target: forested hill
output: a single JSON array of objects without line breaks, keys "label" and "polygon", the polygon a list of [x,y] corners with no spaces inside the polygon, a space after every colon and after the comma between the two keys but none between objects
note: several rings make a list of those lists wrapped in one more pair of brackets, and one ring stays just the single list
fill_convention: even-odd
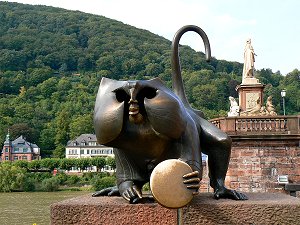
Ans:
[{"label": "forested hill", "polygon": [[[54,150],[54,156],[61,156],[67,141],[82,133],[93,133],[92,120],[93,109],[96,94],[101,77],[105,76],[114,79],[148,79],[154,77],[160,77],[169,87],[171,73],[170,54],[171,42],[148,31],[139,29],[105,17],[50,7],[25,5],[16,3],[0,2],[0,143],[2,144],[9,127],[13,138],[20,134],[24,135],[33,142],[37,143],[41,148],[43,153],[50,153]],[[209,63],[205,61],[203,53],[197,52],[186,46],[181,46],[180,55],[187,95],[193,107],[203,110],[208,118],[226,114],[229,106],[228,96],[237,97],[235,86],[241,82],[242,64],[214,59]],[[284,77],[279,73],[274,73],[269,69],[264,69],[256,72],[261,82],[268,84],[266,88],[266,96],[273,94],[274,103],[280,111],[280,90],[285,88],[288,94],[286,99],[287,111],[291,115],[299,112],[299,77],[300,71],[291,69],[291,73]],[[211,46],[213,55],[215,46]]]}]

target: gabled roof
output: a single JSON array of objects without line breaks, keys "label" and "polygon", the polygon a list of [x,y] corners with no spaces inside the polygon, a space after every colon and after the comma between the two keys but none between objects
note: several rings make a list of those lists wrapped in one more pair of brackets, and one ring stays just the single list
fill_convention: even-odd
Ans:
[{"label": "gabled roof", "polygon": [[30,142],[26,141],[26,140],[22,135],[13,141],[12,142],[12,146],[14,147],[18,147],[18,146],[22,147],[26,147],[30,148],[32,144]]},{"label": "gabled roof", "polygon": [[40,150],[40,149],[36,144],[28,142],[25,137],[22,136],[22,135],[12,141],[10,141],[9,134],[8,132],[6,139],[5,143],[4,141],[4,146],[2,150],[2,154],[4,150],[5,152],[5,148],[9,146],[11,149],[11,153],[13,154],[17,153],[18,154],[22,153],[29,154],[27,153],[34,154],[39,154]]},{"label": "gabled roof", "polygon": [[68,141],[67,146],[74,146],[76,143],[76,145],[80,145],[82,143],[88,144],[90,142],[97,142],[97,139],[95,134],[81,134],[80,136],[73,140]]}]

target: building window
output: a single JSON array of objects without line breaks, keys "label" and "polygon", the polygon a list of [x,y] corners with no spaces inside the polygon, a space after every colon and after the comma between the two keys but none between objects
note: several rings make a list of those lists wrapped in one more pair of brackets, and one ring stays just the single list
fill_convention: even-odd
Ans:
[{"label": "building window", "polygon": [[14,150],[14,152],[19,152],[19,148],[15,147]]},{"label": "building window", "polygon": [[27,160],[27,156],[22,156],[22,160]]},{"label": "building window", "polygon": [[88,148],[87,150],[87,154],[90,154],[90,150]]},{"label": "building window", "polygon": [[28,152],[28,148],[23,148],[23,152],[25,153]]},{"label": "building window", "polygon": [[14,161],[18,160],[18,156],[14,156]]},{"label": "building window", "polygon": [[96,146],[96,142],[89,142],[89,146]]},{"label": "building window", "polygon": [[84,154],[84,150],[82,148],[80,151],[80,154]]},{"label": "building window", "polygon": [[81,142],[81,144],[79,145],[84,146],[87,144],[84,142],[85,141]]},{"label": "building window", "polygon": [[5,160],[9,160],[9,157],[7,156],[5,156]]},{"label": "building window", "polygon": [[69,150],[69,155],[73,155],[77,154],[77,149],[73,149]]},{"label": "building window", "polygon": [[5,149],[5,152],[8,152],[9,150],[9,148],[7,146]]}]

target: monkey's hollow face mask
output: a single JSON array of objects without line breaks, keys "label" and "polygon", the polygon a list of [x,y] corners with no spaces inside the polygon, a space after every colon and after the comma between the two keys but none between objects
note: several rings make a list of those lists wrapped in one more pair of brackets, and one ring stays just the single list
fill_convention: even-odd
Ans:
[{"label": "monkey's hollow face mask", "polygon": [[180,100],[171,90],[167,88],[159,78],[157,78],[150,80],[126,81],[117,81],[106,78],[102,78],[99,88],[96,101],[94,113],[94,126],[95,124],[97,138],[99,143],[104,144],[109,142],[115,139],[125,130],[128,123],[134,124],[137,126],[151,126],[154,131],[167,137],[176,139],[180,137],[185,128],[186,120],[185,122],[186,115],[183,104]]},{"label": "monkey's hollow face mask", "polygon": [[143,86],[140,81],[128,81],[126,85],[121,87],[114,90],[116,98],[119,103],[124,103],[124,118],[125,120],[128,113],[129,117],[129,121],[133,123],[138,124],[145,122],[145,115],[146,115],[144,103],[145,99],[152,99],[156,97],[157,93],[158,90],[155,88],[147,86]]}]

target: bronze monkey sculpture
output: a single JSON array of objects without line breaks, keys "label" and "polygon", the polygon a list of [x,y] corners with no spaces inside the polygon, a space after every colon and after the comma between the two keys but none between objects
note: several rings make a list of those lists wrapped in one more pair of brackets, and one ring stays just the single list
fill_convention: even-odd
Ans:
[{"label": "bronze monkey sculpture", "polygon": [[102,78],[97,95],[94,114],[94,126],[98,142],[114,148],[117,169],[116,173],[117,179],[117,187],[108,188],[94,194],[94,196],[103,195],[120,195],[133,204],[142,200],[141,189],[144,184],[148,182],[152,171],[157,164],[167,159],[181,159],[190,165],[194,172],[184,176],[186,187],[197,192],[202,174],[202,163],[201,152],[208,154],[210,184],[214,191],[214,198],[229,198],[239,200],[244,200],[248,198],[243,194],[225,187],[224,182],[229,162],[231,147],[231,139],[223,132],[203,118],[203,113],[190,107],[185,94],[181,73],[178,47],[181,36],[188,31],[197,32],[202,38],[205,46],[206,60],[210,60],[210,46],[208,38],[204,31],[196,26],[189,25],[183,27],[175,34],[172,45],[172,80],[173,92],[165,86],[160,79],[129,81],[117,81],[106,78]]}]

